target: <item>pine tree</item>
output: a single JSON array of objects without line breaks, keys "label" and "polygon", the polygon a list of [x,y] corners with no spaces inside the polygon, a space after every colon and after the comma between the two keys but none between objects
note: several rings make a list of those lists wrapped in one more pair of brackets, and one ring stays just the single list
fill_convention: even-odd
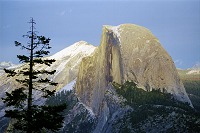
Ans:
[{"label": "pine tree", "polygon": [[46,99],[47,98],[52,96],[55,92],[55,90],[50,90],[45,87],[52,86],[56,86],[57,84],[46,77],[55,73],[55,70],[49,71],[45,70],[37,70],[37,67],[43,65],[50,66],[55,60],[53,59],[41,58],[49,54],[50,44],[49,46],[50,39],[43,36],[37,36],[34,25],[36,24],[32,17],[29,23],[31,24],[31,31],[29,31],[23,37],[30,39],[26,46],[21,43],[16,41],[15,42],[15,46],[20,47],[20,48],[28,51],[29,55],[17,55],[20,62],[24,63],[28,67],[23,67],[23,69],[14,70],[4,69],[8,76],[16,78],[16,81],[20,83],[20,87],[15,89],[10,93],[6,92],[6,97],[2,98],[4,102],[9,109],[5,111],[5,117],[8,117],[12,119],[12,132],[18,131],[30,133],[37,132],[49,131],[53,131],[53,132],[58,130],[62,127],[62,123],[64,118],[61,113],[67,106],[64,104],[54,106],[46,105],[38,105],[34,104],[33,91],[38,91],[42,93],[42,98]]}]

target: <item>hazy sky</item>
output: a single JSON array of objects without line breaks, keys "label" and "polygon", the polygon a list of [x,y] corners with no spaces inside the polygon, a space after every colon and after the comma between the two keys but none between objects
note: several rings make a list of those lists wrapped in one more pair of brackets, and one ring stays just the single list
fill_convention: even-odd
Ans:
[{"label": "hazy sky", "polygon": [[14,41],[20,41],[26,43],[26,40],[21,37],[28,31],[30,26],[27,22],[28,22],[32,16],[36,21],[37,25],[36,26],[38,32],[39,30],[39,35],[43,35],[52,39],[51,42],[52,49],[51,54],[55,53],[76,42],[82,40],[86,41],[96,46],[100,45],[101,34],[103,25],[117,25],[125,23],[131,23],[143,26],[151,30],[154,35],[159,39],[162,45],[172,57],[177,67],[182,68],[187,68],[192,67],[195,63],[200,62],[200,0],[124,0],[111,0],[113,1],[105,0],[92,0],[94,1],[84,0],[80,1],[76,0],[71,1],[57,0],[14,0],[0,0],[0,61],[11,61],[14,63],[19,63],[15,55],[22,53],[22,50],[14,46]]}]

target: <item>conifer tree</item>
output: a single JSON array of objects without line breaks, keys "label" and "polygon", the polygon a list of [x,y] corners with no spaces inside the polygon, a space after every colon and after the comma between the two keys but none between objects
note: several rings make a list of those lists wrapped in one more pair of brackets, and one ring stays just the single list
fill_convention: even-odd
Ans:
[{"label": "conifer tree", "polygon": [[38,105],[34,103],[33,91],[42,92],[42,98],[46,99],[54,94],[55,90],[47,90],[48,85],[55,86],[58,84],[49,79],[48,80],[48,75],[52,75],[57,71],[53,70],[51,71],[45,70],[37,69],[38,67],[43,65],[50,66],[56,60],[47,58],[41,58],[49,54],[50,44],[49,46],[50,39],[43,36],[37,36],[35,29],[35,22],[33,18],[29,22],[31,25],[31,30],[27,32],[27,35],[22,36],[29,39],[29,42],[25,45],[19,42],[15,41],[15,46],[19,47],[24,50],[28,50],[28,55],[17,55],[20,62],[24,63],[27,67],[23,67],[23,69],[16,69],[14,70],[4,69],[8,76],[16,78],[16,81],[20,83],[20,87],[15,89],[10,93],[6,92],[5,98],[1,98],[8,108],[5,112],[5,117],[11,118],[12,122],[12,127],[13,127],[11,132],[15,132],[17,131],[30,133],[48,131],[53,131],[53,132],[58,130],[62,127],[62,123],[64,118],[61,113],[66,108],[65,104],[53,106],[47,105]]}]

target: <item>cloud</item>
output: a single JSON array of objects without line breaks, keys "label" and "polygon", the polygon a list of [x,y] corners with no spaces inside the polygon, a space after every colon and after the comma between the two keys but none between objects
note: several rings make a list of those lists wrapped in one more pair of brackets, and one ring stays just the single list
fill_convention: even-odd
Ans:
[{"label": "cloud", "polygon": [[70,8],[69,13],[72,13],[72,9],[71,10]]},{"label": "cloud", "polygon": [[61,12],[60,15],[60,16],[64,16],[66,14],[66,10],[65,10]]},{"label": "cloud", "polygon": [[11,27],[11,25],[6,25],[2,26],[2,29],[7,29]]},{"label": "cloud", "polygon": [[61,11],[59,15],[61,16],[65,16],[64,15],[72,13],[72,9],[68,9],[70,10],[65,10]]},{"label": "cloud", "polygon": [[179,59],[178,59],[173,62],[177,65],[175,66],[179,66],[179,67],[183,65],[183,61]]}]

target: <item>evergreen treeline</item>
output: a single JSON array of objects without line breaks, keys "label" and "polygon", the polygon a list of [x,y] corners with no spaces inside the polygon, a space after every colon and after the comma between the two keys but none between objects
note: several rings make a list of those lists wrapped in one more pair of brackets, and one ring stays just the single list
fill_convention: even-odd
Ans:
[{"label": "evergreen treeline", "polygon": [[133,111],[127,114],[119,121],[116,123],[123,123],[121,127],[120,128],[120,132],[156,132],[160,131],[167,132],[196,132],[200,131],[200,113],[195,111],[194,109],[190,107],[188,103],[183,103],[178,101],[173,98],[172,94],[164,93],[162,93],[159,89],[155,90],[155,89],[150,92],[145,91],[140,88],[138,88],[136,84],[134,82],[130,81],[126,81],[125,83],[121,85],[116,83],[113,83],[114,88],[115,87],[117,94],[122,96],[126,99],[126,103],[124,104],[131,106],[133,109]]},{"label": "evergreen treeline", "polygon": [[188,93],[188,95],[190,99],[192,102],[192,103],[196,110],[198,110],[200,113],[200,80],[182,80],[187,93]]},{"label": "evergreen treeline", "polygon": [[128,105],[130,105],[134,107],[138,107],[138,106],[146,104],[159,105],[171,106],[184,108],[185,109],[191,109],[188,103],[183,103],[178,101],[174,99],[173,95],[168,93],[163,93],[159,90],[161,89],[153,89],[153,90],[149,92],[145,91],[142,89],[137,87],[137,86],[134,82],[130,81],[126,81],[125,83],[121,85],[114,82],[113,85],[115,88],[118,94],[123,96],[128,101],[126,101]]},{"label": "evergreen treeline", "polygon": [[19,47],[23,50],[26,50],[28,54],[26,55],[17,55],[20,62],[25,64],[23,69],[14,69],[12,70],[8,69],[4,69],[8,77],[12,77],[20,84],[11,92],[6,92],[6,96],[2,98],[2,99],[6,106],[5,115],[4,117],[7,117],[11,119],[7,131],[14,132],[22,132],[33,133],[48,132],[50,131],[55,132],[59,130],[62,126],[64,118],[62,114],[63,110],[66,108],[66,104],[46,105],[40,105],[36,104],[37,99],[33,95],[34,92],[39,92],[37,93],[43,94],[36,97],[40,99],[44,99],[51,97],[56,92],[55,88],[50,90],[47,86],[55,86],[59,83],[55,83],[52,79],[48,78],[49,76],[54,74],[57,70],[52,70],[50,71],[41,67],[42,65],[47,67],[52,66],[50,65],[56,61],[54,59],[42,58],[42,57],[46,56],[51,52],[49,51],[51,48],[49,43],[51,39],[46,37],[37,35],[35,29],[35,22],[32,17],[29,23],[31,24],[30,31],[28,31],[26,35],[22,35],[29,40],[26,45],[15,40],[15,46]]}]

